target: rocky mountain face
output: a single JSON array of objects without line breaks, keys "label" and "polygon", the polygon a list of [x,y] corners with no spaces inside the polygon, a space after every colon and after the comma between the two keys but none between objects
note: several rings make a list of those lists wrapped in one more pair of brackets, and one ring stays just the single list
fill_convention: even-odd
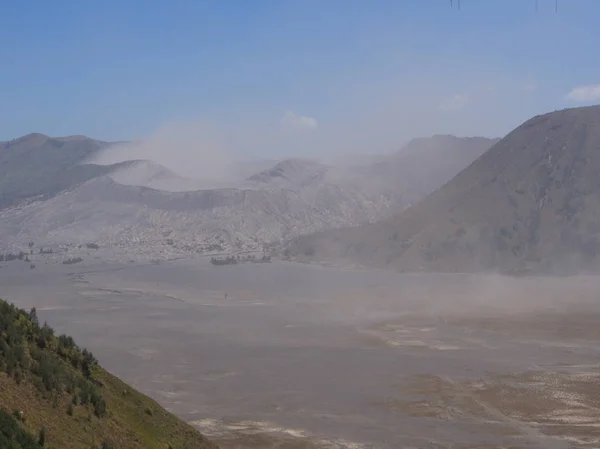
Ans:
[{"label": "rocky mountain face", "polygon": [[366,226],[325,232],[296,239],[286,248],[286,256],[300,260],[340,261],[369,266],[386,267],[404,271],[527,271],[565,273],[599,269],[600,263],[600,106],[562,110],[534,117],[522,124],[447,183],[416,205],[396,216]]},{"label": "rocky mountain face", "polygon": [[[404,209],[449,179],[493,144],[490,139],[462,139],[446,136],[417,140],[401,151],[362,165],[334,166],[298,159],[283,160],[236,183],[219,186],[207,186],[200,180],[185,178],[152,161],[126,161],[110,165],[86,164],[110,144],[82,137],[52,138],[41,135],[30,135],[1,145],[0,152],[3,173],[9,177],[2,178],[2,203],[0,207],[0,241],[5,248],[21,248],[31,241],[41,245],[85,245],[89,243],[105,248],[119,248],[153,258],[160,258],[182,253],[225,253],[263,250],[266,244],[281,245],[284,241],[303,235],[329,229],[372,223]],[[413,186],[404,177],[422,180],[418,186]],[[244,172],[243,167],[237,167],[239,174]]]}]

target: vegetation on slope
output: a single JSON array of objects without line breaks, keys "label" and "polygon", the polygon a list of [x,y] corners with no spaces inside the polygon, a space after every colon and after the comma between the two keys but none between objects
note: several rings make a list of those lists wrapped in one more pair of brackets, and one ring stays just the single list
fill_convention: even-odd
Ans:
[{"label": "vegetation on slope", "polygon": [[40,325],[34,308],[28,313],[0,300],[0,448],[24,448],[38,449],[42,447],[61,449],[96,448],[109,449],[144,448],[179,449],[216,447],[193,428],[170,414],[155,402],[136,391],[100,367],[92,353],[77,346],[72,338],[64,335],[56,336],[53,329],[45,323]]},{"label": "vegetation on slope", "polygon": [[0,448],[21,449],[41,449],[39,442],[22,427],[19,422],[20,417],[20,413],[16,412],[13,417],[5,410],[0,409]]}]

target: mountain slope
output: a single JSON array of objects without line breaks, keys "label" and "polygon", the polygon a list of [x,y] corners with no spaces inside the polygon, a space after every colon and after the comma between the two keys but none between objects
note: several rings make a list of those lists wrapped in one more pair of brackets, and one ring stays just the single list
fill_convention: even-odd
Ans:
[{"label": "mountain slope", "polygon": [[432,270],[443,271],[478,271],[487,270],[520,271],[529,269],[560,272],[590,269],[598,266],[600,251],[600,178],[596,175],[600,169],[600,106],[562,110],[534,117],[518,127],[453,179],[421,202],[395,217],[367,226],[324,233],[297,239],[285,250],[288,256],[303,260],[343,260],[370,266],[388,267],[404,271]]},{"label": "mountain slope", "polygon": [[480,137],[465,137],[461,138],[450,135],[435,135],[429,138],[418,138],[412,140],[398,152],[376,163],[366,166],[365,170],[374,177],[393,180],[393,188],[402,193],[406,206],[415,204],[429,194],[450,180],[500,140]]},{"label": "mountain slope", "polygon": [[262,171],[249,177],[248,181],[258,186],[265,186],[271,188],[298,188],[311,183],[315,180],[323,180],[328,172],[331,168],[315,161],[298,159],[287,159],[277,163],[272,167]]},{"label": "mountain slope", "polygon": [[387,205],[357,191],[350,193],[334,189],[323,189],[313,201],[309,201],[296,191],[282,189],[218,189],[176,193],[119,184],[107,176],[91,180],[78,187],[46,201],[35,202],[21,207],[0,211],[0,227],[4,243],[10,245],[35,241],[42,245],[95,242],[103,246],[123,246],[157,256],[164,250],[172,251],[183,250],[206,252],[217,251],[261,250],[264,243],[323,229],[367,222],[378,214],[383,215]]},{"label": "mountain slope", "polygon": [[0,142],[0,209],[17,203],[32,197],[39,196],[48,197],[62,190],[107,172],[106,168],[100,166],[84,167],[79,165],[100,150],[110,145],[109,143],[87,138],[82,136],[73,136],[58,138],[53,138],[40,134],[31,134],[6,142]]},{"label": "mountain slope", "polygon": [[[218,252],[261,251],[265,244],[277,244],[294,237],[324,230],[371,223],[403,210],[449,179],[487,149],[494,141],[481,138],[462,139],[450,136],[437,136],[427,139],[417,139],[397,153],[360,165],[333,166],[300,159],[284,160],[238,183],[201,189],[202,181],[181,177],[160,165],[148,160],[126,161],[111,165],[85,164],[104,148],[104,143],[81,137],[51,139],[41,135],[29,135],[4,146],[0,153],[15,180],[3,201],[0,194],[0,246],[8,250],[21,249],[31,241],[46,246],[95,242],[103,247],[115,246],[154,258],[190,252]],[[37,164],[40,157],[46,164]]]},{"label": "mountain slope", "polygon": [[[56,337],[50,327],[38,325],[35,310],[27,313],[0,300],[0,409],[7,412],[0,415],[0,444],[3,434],[27,431],[36,442],[40,433],[44,433],[45,446],[66,449],[112,447],[121,449],[134,448],[188,448],[211,449],[217,448],[193,428],[167,412],[155,402],[139,393],[104,370],[99,366],[91,353],[79,349],[70,337],[62,336]],[[13,419],[7,419],[6,413],[12,413]],[[15,422],[22,430],[14,429]],[[36,447],[29,442],[25,447]]]}]

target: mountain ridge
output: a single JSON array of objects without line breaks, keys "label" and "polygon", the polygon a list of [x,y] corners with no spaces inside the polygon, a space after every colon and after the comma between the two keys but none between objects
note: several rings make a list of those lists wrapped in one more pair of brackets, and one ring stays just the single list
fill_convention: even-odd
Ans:
[{"label": "mountain ridge", "polygon": [[[386,163],[369,163],[357,166],[335,166],[298,158],[285,159],[237,182],[220,185],[206,185],[199,181],[182,177],[163,166],[147,160],[125,161],[110,165],[87,164],[106,148],[105,144],[82,137],[66,137],[64,143],[36,134],[14,144],[13,152],[0,151],[0,158],[5,157],[4,171],[12,176],[13,188],[0,194],[0,235],[2,243],[9,248],[21,248],[31,240],[45,246],[94,243],[103,247],[128,247],[133,252],[152,253],[154,258],[163,258],[167,254],[206,253],[208,247],[217,252],[264,251],[266,246],[279,245],[285,240],[313,232],[374,222],[409,206],[489,148],[493,141],[482,137],[473,144],[460,138],[438,137],[412,143],[413,153],[410,157],[391,155],[385,157]],[[45,160],[44,164],[27,164],[31,158]],[[58,161],[53,167],[47,157],[55,157]],[[32,141],[42,142],[37,148]],[[24,155],[15,161],[15,155]],[[417,152],[420,144],[424,151]]]},{"label": "mountain ridge", "polygon": [[401,271],[536,271],[567,272],[597,265],[600,252],[598,229],[600,205],[597,200],[599,186],[590,167],[600,168],[600,106],[565,109],[535,116],[523,123],[447,183],[419,203],[396,216],[362,227],[326,232],[312,236],[300,237],[287,247],[286,256],[300,260],[344,261],[367,266],[387,267]]}]

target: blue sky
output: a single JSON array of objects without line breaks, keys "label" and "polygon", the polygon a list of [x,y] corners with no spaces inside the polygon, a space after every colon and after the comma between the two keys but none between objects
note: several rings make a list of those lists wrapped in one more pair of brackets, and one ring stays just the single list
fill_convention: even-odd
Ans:
[{"label": "blue sky", "polygon": [[105,140],[139,139],[176,129],[202,140],[209,129],[211,151],[227,151],[261,157],[277,157],[290,154],[317,155],[328,153],[391,151],[413,137],[442,133],[501,136],[533,114],[600,101],[600,72],[598,53],[600,0],[559,0],[558,14],[554,12],[554,0],[540,0],[537,13],[534,0],[461,0],[461,10],[451,9],[448,0],[146,0],[32,1],[24,0],[0,4],[0,141],[35,131],[55,136],[81,134]]}]

